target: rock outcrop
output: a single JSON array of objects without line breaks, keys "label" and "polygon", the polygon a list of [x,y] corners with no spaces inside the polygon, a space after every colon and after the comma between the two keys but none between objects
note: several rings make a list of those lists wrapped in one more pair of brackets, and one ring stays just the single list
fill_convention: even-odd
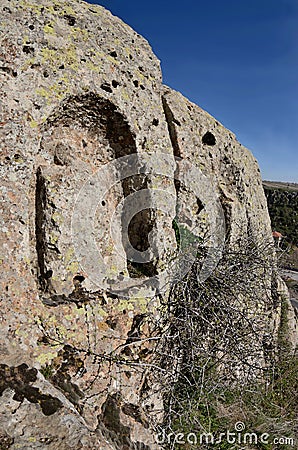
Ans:
[{"label": "rock outcrop", "polygon": [[[209,230],[208,217],[199,214],[209,199],[216,198],[214,224],[220,223],[222,210],[228,232],[228,245],[234,245],[241,235],[249,233],[256,242],[271,238],[271,231],[266,202],[257,163],[249,151],[239,144],[233,134],[200,108],[169,88],[163,86],[159,62],[146,41],[130,28],[103,8],[80,1],[46,0],[3,0],[1,7],[1,200],[1,284],[0,447],[16,449],[152,449],[157,448],[150,420],[162,420],[162,398],[148,371],[154,347],[155,329],[151,317],[158,321],[160,296],[166,296],[167,284],[175,270],[164,277],[160,276],[176,257],[177,245],[173,221],[178,213],[180,222],[201,236]],[[199,174],[201,186],[211,186],[211,190],[202,192],[203,200],[196,194],[179,164],[180,160],[189,162],[191,173]],[[277,336],[280,317],[278,301],[268,312],[266,326]],[[266,274],[270,298],[276,282],[273,274]],[[113,162],[122,157],[121,167]],[[183,187],[183,180],[189,183],[189,190]],[[223,239],[217,238],[216,244],[221,246]]]}]

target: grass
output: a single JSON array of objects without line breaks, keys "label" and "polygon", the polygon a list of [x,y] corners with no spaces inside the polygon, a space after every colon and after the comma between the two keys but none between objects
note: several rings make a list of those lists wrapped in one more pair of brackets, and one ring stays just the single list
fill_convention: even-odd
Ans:
[{"label": "grass", "polygon": [[[186,436],[193,432],[197,437],[211,433],[218,440],[221,432],[226,435],[227,431],[235,432],[235,425],[240,422],[245,424],[245,430],[241,434],[241,442],[231,443],[224,437],[221,442],[207,443],[204,438],[200,445],[187,442],[181,444],[177,443],[170,447],[176,450],[211,449],[225,450],[240,449],[250,449],[269,450],[282,449],[289,450],[298,447],[298,358],[294,356],[289,356],[271,374],[270,383],[262,383],[252,384],[245,387],[237,386],[230,388],[221,387],[214,390],[206,389],[194,392],[186,398],[181,397],[181,387],[177,386],[176,418],[172,423],[172,431],[177,436],[179,432]],[[257,438],[257,442],[253,441],[253,445],[243,447],[244,433],[249,433]],[[294,440],[294,444],[274,444],[273,439],[285,438]],[[269,435],[265,442],[261,442],[261,436]]]},{"label": "grass", "polygon": [[[264,370],[263,379],[248,383],[232,382],[223,378],[219,367],[211,362],[206,367],[202,378],[202,361],[198,358],[190,373],[183,372],[175,386],[174,390],[171,394],[171,403],[166,404],[171,422],[167,424],[173,435],[169,438],[170,443],[164,448],[179,450],[192,450],[196,449],[209,450],[289,450],[298,449],[298,355],[294,355],[288,341],[288,302],[282,301],[281,318],[276,352],[271,361],[271,366]],[[235,427],[240,421],[246,428],[238,435]],[[227,432],[236,433],[238,441],[233,443],[233,436],[227,437]],[[187,436],[197,437],[197,441],[187,442]],[[210,436],[214,436],[215,442],[210,442]],[[182,435],[185,442],[179,444]],[[275,439],[283,441],[275,444]],[[198,442],[201,435],[202,441]],[[223,437],[220,441],[221,432]]]}]

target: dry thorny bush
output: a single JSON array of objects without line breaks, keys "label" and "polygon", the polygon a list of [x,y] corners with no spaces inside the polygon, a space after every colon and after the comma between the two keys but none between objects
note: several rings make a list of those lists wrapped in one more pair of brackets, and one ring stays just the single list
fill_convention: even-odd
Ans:
[{"label": "dry thorny bush", "polygon": [[[297,427],[297,393],[289,380],[297,380],[298,365],[287,344],[286,303],[277,289],[276,278],[275,250],[272,242],[264,240],[261,244],[246,235],[233,247],[226,245],[219,263],[209,278],[202,283],[197,281],[205,251],[204,246],[198,249],[198,256],[191,270],[183,279],[173,283],[169,297],[163,305],[162,337],[157,345],[155,355],[157,359],[155,366],[160,366],[159,383],[165,403],[165,414],[162,429],[169,433],[183,431],[202,433],[217,432],[242,419],[252,430],[272,432],[287,433]],[[282,313],[279,336],[270,326],[277,311]],[[288,408],[282,404],[289,394],[296,399]],[[288,364],[292,357],[293,373],[288,371]],[[176,448],[174,444],[168,444],[168,448]]]}]

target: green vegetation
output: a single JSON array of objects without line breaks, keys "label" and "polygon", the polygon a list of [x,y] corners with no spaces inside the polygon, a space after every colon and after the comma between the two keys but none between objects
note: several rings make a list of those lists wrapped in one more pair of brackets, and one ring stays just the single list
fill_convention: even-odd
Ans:
[{"label": "green vegetation", "polygon": [[53,367],[52,369],[51,365],[46,364],[46,365],[41,367],[40,371],[45,378],[46,379],[51,379],[51,376],[52,378],[54,372],[53,371]]},{"label": "green vegetation", "polygon": [[[282,449],[289,450],[298,447],[298,357],[292,354],[287,338],[287,305],[283,300],[282,305],[282,315],[276,359],[272,363],[263,373],[263,380],[247,383],[223,381],[222,377],[216,369],[216,361],[214,360],[205,365],[203,379],[201,370],[195,370],[182,373],[175,385],[168,408],[171,413],[171,422],[170,429],[173,434],[169,448],[177,450],[212,449],[223,450],[248,449],[269,450]],[[244,424],[245,428],[240,435],[241,442],[231,443],[226,437],[226,432],[236,433],[235,425],[240,422]],[[173,443],[174,439],[180,432],[185,437],[194,435],[199,439],[202,435],[202,440],[198,447],[198,442]],[[255,439],[252,446],[243,447],[243,440],[246,432]],[[200,369],[204,361],[197,358],[194,364]],[[215,438],[213,443],[206,437],[209,433]],[[281,443],[274,443],[274,438],[281,439]],[[263,443],[261,436],[268,436]],[[220,434],[224,437],[219,441]]]},{"label": "green vegetation", "polygon": [[175,233],[176,243],[177,241],[177,249],[183,251],[187,250],[190,246],[191,247],[197,246],[202,240],[197,236],[190,231],[187,227],[179,223],[178,219],[176,217],[172,222],[172,227]]},{"label": "green vegetation", "polygon": [[[245,432],[257,436],[257,442],[252,446],[244,447],[246,449],[270,450],[279,449],[292,449],[297,447],[298,423],[297,425],[298,407],[298,358],[293,356],[288,356],[287,360],[283,361],[272,370],[270,381],[266,383],[249,384],[244,387],[238,385],[225,389],[222,384],[218,386],[214,374],[206,380],[204,388],[200,390],[193,390],[189,389],[187,398],[184,394],[185,385],[181,379],[175,391],[176,403],[171,407],[175,409],[175,416],[171,428],[174,434],[183,433],[184,437],[193,432],[197,437],[211,433],[216,440],[213,444],[203,439],[200,445],[188,443],[182,445],[176,444],[174,450],[213,449],[223,450],[243,449],[243,443],[230,443],[224,437],[221,442],[216,442],[222,432],[225,436],[227,431],[235,432],[235,425],[240,422],[245,425],[245,429],[240,436],[243,440]],[[288,445],[274,444],[274,438],[286,438],[293,439],[294,443],[290,440]],[[269,435],[265,442],[261,442],[261,435]]]},{"label": "green vegetation", "polygon": [[265,183],[264,187],[268,205],[269,212],[272,224],[272,229],[281,232],[286,238],[288,242],[298,246],[298,190],[294,190],[293,188],[287,188],[286,186],[277,188]]}]

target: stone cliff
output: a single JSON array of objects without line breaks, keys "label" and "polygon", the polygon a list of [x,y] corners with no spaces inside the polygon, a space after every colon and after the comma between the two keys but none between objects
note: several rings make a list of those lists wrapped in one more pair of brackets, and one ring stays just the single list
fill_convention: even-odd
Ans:
[{"label": "stone cliff", "polygon": [[[220,249],[224,242],[233,247],[247,234],[257,243],[270,239],[272,232],[257,162],[248,150],[238,143],[234,135],[199,107],[163,85],[159,62],[146,41],[130,28],[103,8],[80,1],[44,0],[3,0],[1,6],[1,229],[1,282],[0,447],[16,449],[155,449],[152,422],[162,421],[162,397],[149,371],[156,336],[155,323],[161,313],[160,298],[165,299],[172,279],[185,273],[183,260],[180,266],[167,271],[177,256],[177,237],[172,223],[178,218],[185,229],[202,239],[211,231],[217,235],[210,244]],[[280,282],[273,270],[262,274],[270,301],[265,310],[264,329],[271,329],[274,342],[277,337],[281,314],[277,286]],[[214,267],[214,253],[202,271],[202,281]],[[265,350],[260,348],[260,361]]]}]

